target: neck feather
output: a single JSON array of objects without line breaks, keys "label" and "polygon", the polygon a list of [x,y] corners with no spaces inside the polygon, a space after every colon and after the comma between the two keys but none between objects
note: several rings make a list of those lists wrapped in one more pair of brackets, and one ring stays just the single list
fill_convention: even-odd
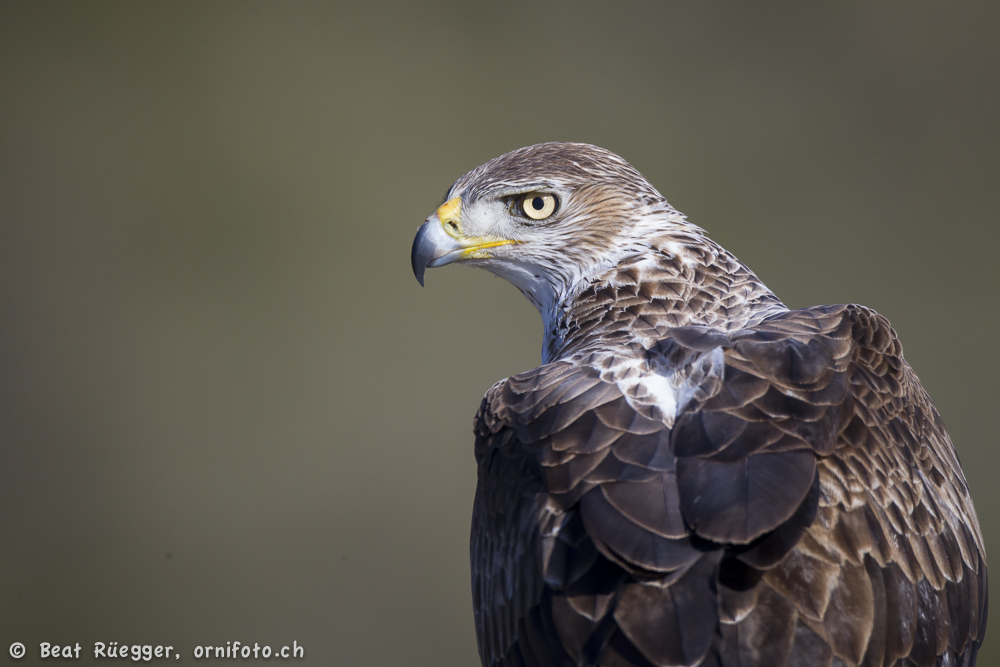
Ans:
[{"label": "neck feather", "polygon": [[596,347],[640,345],[647,350],[663,339],[671,328],[689,325],[702,325],[729,331],[746,327],[787,308],[750,270],[730,253],[698,231],[664,235],[651,241],[644,250],[624,259],[590,279],[583,279],[544,305],[538,304],[545,323],[544,363],[588,352]]}]

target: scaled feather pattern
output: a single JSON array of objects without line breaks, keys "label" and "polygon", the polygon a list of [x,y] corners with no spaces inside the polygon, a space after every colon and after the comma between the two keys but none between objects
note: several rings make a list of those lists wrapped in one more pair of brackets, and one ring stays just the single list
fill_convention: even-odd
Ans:
[{"label": "scaled feather pattern", "polygon": [[[961,465],[940,417],[910,366],[890,322],[869,308],[852,304],[790,310],[742,263],[678,213],[633,167],[609,151],[585,144],[550,143],[523,148],[490,161],[460,178],[414,240],[413,268],[422,281],[424,268],[457,261],[490,270],[512,282],[539,310],[544,320],[543,366],[500,381],[487,392],[473,424],[478,475],[471,539],[472,594],[479,651],[483,666],[722,667],[973,666],[983,639],[987,614],[987,574],[982,535]],[[551,195],[559,204],[546,219],[532,220],[525,201]]]}]

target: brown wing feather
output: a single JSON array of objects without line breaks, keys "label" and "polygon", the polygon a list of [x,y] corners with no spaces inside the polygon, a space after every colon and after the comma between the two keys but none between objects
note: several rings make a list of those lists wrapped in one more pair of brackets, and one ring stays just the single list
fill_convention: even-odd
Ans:
[{"label": "brown wing feather", "polygon": [[601,380],[600,369],[558,361],[501,382],[488,392],[476,421],[479,480],[473,518],[472,567],[477,633],[483,665],[958,665],[973,665],[986,621],[986,567],[981,535],[960,465],[940,419],[910,368],[886,319],[854,305],[812,308],[774,316],[753,328],[725,334],[695,326],[677,329],[651,353],[693,360],[720,347],[724,353],[723,381],[693,372],[692,398],[671,428],[635,410],[615,384]]}]

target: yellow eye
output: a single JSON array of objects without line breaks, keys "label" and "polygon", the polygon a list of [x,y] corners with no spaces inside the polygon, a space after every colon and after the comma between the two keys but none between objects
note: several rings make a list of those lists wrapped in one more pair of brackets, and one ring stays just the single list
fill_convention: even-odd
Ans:
[{"label": "yellow eye", "polygon": [[552,194],[536,193],[525,194],[521,200],[521,207],[525,215],[529,218],[535,220],[541,220],[547,218],[553,214],[556,208],[557,200]]}]

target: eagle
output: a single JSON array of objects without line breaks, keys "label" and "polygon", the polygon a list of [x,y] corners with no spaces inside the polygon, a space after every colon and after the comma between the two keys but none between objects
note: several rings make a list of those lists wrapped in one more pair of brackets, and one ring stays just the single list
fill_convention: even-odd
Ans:
[{"label": "eagle", "polygon": [[425,269],[457,262],[485,269],[511,282],[539,311],[545,324],[541,366],[497,382],[486,393],[473,423],[478,481],[473,507],[470,551],[474,617],[479,652],[483,666],[722,667],[973,666],[987,620],[987,570],[982,534],[955,448],[885,316],[857,304],[788,309],[750,269],[677,211],[634,167],[609,150],[581,143],[544,143],[509,152],[469,172],[451,186],[442,205],[421,225],[412,245],[412,269],[422,286]]}]

